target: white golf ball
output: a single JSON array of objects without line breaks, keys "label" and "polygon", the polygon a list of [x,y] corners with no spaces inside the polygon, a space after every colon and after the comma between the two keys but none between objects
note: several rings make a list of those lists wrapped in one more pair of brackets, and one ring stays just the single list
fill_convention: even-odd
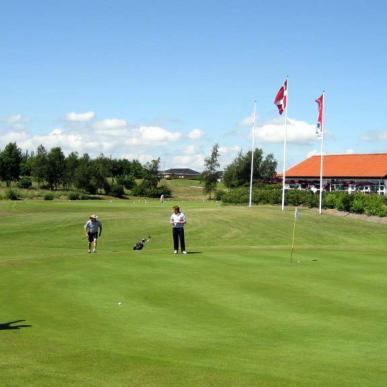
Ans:
[{"label": "white golf ball", "polygon": [[121,305],[123,303],[119,302],[118,301],[118,305]]}]

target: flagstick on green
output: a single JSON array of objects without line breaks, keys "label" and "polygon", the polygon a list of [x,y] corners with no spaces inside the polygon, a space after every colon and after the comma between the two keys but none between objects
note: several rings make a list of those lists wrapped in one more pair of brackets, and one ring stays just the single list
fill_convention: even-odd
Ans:
[{"label": "flagstick on green", "polygon": [[293,254],[294,248],[295,236],[296,222],[299,216],[298,210],[297,206],[295,209],[294,218],[293,229],[292,240],[292,244],[290,258],[290,263],[293,263]]}]

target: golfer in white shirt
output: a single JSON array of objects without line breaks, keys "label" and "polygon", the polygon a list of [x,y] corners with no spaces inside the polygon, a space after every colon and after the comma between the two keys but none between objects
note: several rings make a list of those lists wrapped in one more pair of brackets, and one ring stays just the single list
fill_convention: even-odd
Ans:
[{"label": "golfer in white shirt", "polygon": [[178,254],[179,244],[180,240],[180,246],[182,254],[186,254],[185,242],[184,231],[184,225],[186,222],[185,214],[181,212],[179,206],[172,207],[173,212],[170,218],[170,223],[172,226],[173,237],[174,247],[174,254]]}]

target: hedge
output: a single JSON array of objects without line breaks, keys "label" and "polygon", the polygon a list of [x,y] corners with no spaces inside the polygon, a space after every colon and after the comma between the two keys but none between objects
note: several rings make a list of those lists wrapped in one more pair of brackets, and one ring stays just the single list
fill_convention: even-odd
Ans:
[{"label": "hedge", "polygon": [[[323,208],[335,208],[341,211],[384,217],[387,216],[387,201],[385,197],[377,195],[366,195],[359,193],[352,195],[342,192],[324,192],[323,197]],[[296,206],[318,207],[319,203],[319,194],[304,190],[287,190],[285,197],[285,204]],[[226,204],[244,204],[248,203],[249,197],[249,192],[248,188],[244,187],[225,191],[216,191],[216,198]],[[280,204],[282,201],[282,190],[277,188],[272,190],[264,189],[253,189],[252,202],[255,204]]]}]

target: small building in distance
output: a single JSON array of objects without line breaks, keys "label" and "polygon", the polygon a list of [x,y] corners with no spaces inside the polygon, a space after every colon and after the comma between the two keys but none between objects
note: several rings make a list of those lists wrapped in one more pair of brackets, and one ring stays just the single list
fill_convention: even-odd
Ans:
[{"label": "small building in distance", "polygon": [[169,179],[175,178],[182,179],[197,179],[200,177],[200,173],[196,171],[189,168],[173,168],[161,172],[161,176],[164,178]]},{"label": "small building in distance", "polygon": [[[383,195],[387,194],[387,153],[379,154],[357,154],[323,155],[323,189],[326,191],[342,191],[350,193],[360,192],[367,193],[375,193]],[[286,171],[286,189],[310,189],[314,191],[318,191],[320,187],[320,156],[313,156],[292,167]]]}]

